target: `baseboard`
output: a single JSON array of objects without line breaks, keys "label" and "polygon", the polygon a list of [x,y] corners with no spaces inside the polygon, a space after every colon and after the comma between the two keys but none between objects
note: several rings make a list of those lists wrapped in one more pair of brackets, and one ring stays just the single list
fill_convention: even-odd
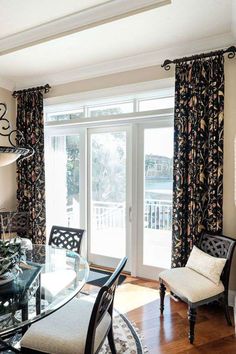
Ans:
[{"label": "baseboard", "polygon": [[236,290],[229,290],[228,297],[229,306],[234,307],[235,307],[235,300],[236,294]]}]

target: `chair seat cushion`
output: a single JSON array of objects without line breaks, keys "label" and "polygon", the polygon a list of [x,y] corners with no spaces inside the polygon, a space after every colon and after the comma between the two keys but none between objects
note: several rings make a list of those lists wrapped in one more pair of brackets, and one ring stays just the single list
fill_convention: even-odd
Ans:
[{"label": "chair seat cushion", "polygon": [[63,290],[69,286],[75,280],[76,276],[76,272],[73,270],[67,269],[69,270],[59,270],[54,272],[50,272],[42,273],[41,276],[41,283],[42,293],[45,299],[50,302]]},{"label": "chair seat cushion", "polygon": [[212,297],[224,292],[224,287],[222,282],[220,281],[218,285],[214,283],[210,280],[202,275],[191,269],[186,267],[181,267],[179,268],[175,268],[161,272],[159,276],[159,279],[164,281],[173,292],[177,295],[184,298],[186,300],[191,303],[196,303]]},{"label": "chair seat cushion", "polygon": [[[86,296],[79,299],[74,299],[60,309],[48,316],[32,325],[26,332],[21,341],[21,347],[44,353],[67,354],[84,353],[87,333],[89,323],[94,302],[94,299],[90,298],[90,296]],[[103,340],[111,324],[111,317],[107,312],[97,327],[95,338],[95,352]]]}]

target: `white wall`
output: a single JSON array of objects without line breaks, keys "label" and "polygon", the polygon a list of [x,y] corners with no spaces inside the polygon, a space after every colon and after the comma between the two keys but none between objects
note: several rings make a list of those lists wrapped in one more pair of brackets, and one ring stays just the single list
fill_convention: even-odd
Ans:
[{"label": "white wall", "polygon": [[[224,217],[223,224],[224,234],[233,237],[231,238],[236,238],[236,58],[232,59],[226,59],[225,64],[225,108],[224,131],[224,170],[223,213]],[[230,288],[236,290],[236,253],[235,251],[230,282]]]}]

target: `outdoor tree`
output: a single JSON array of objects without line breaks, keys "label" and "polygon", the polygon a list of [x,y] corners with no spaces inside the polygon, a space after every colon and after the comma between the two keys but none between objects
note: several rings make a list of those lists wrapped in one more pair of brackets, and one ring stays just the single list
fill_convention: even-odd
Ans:
[{"label": "outdoor tree", "polygon": [[80,159],[79,142],[79,137],[77,136],[67,136],[66,139],[67,164],[67,174],[66,178],[67,182],[67,194],[68,204],[71,204],[73,198],[77,200],[78,203],[79,201],[79,182],[80,178],[79,163]]},{"label": "outdoor tree", "polygon": [[93,200],[99,201],[122,202],[125,197],[125,174],[126,152],[125,141],[126,137],[123,132],[114,132],[116,133],[102,134],[97,134],[93,136],[92,143],[92,182]]}]

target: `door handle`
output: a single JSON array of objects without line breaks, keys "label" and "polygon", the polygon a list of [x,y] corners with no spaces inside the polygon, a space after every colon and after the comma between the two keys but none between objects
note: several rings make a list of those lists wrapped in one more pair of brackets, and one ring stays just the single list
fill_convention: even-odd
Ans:
[{"label": "door handle", "polygon": [[129,218],[129,222],[132,222],[132,207],[129,207],[128,212]]}]

